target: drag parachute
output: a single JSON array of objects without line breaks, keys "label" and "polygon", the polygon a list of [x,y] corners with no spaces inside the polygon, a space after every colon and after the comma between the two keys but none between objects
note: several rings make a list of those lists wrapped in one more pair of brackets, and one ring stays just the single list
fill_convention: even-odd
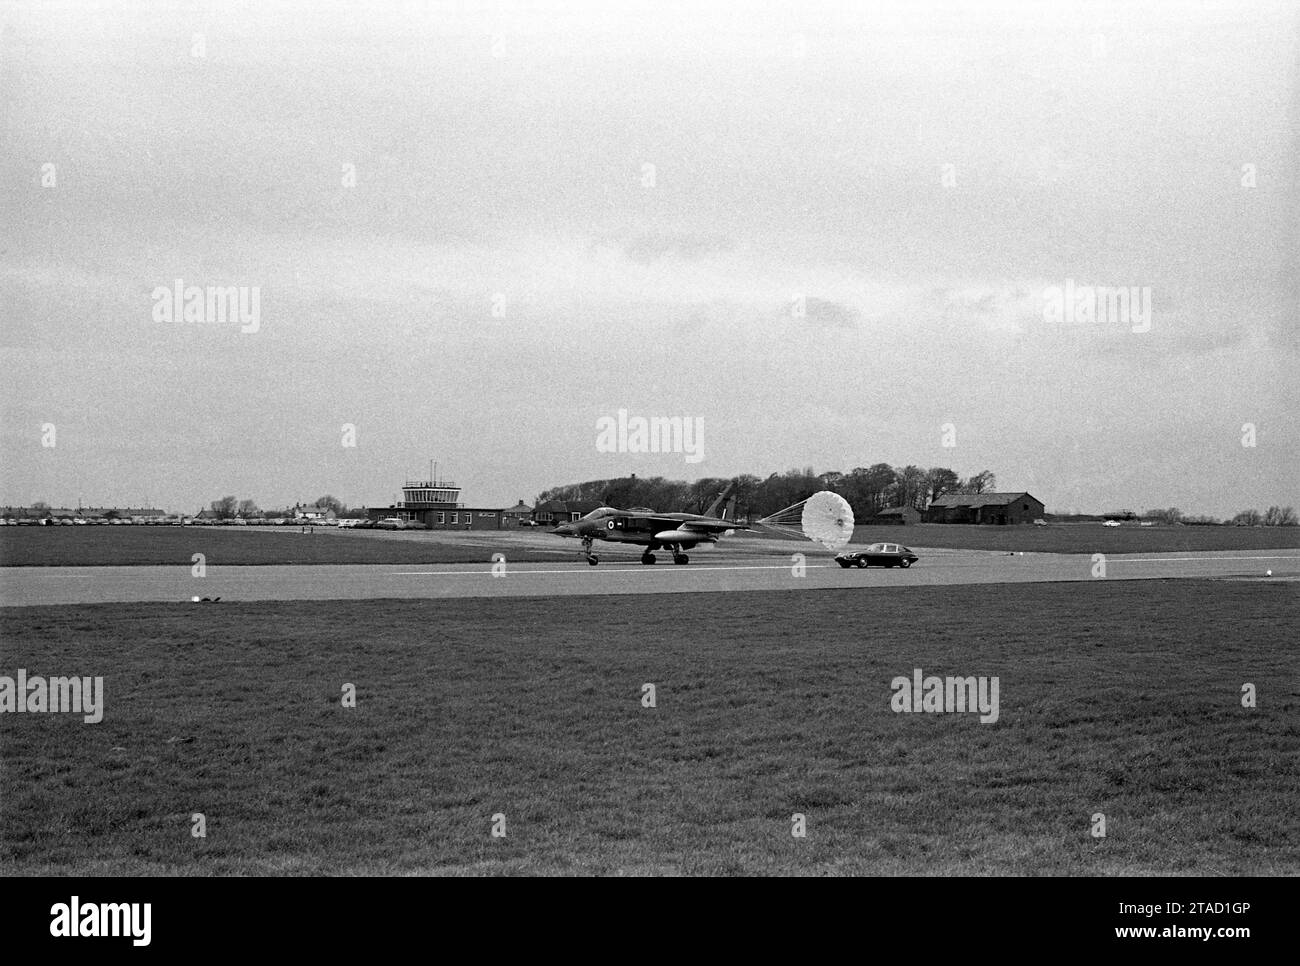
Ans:
[{"label": "drag parachute", "polygon": [[851,507],[842,497],[830,491],[819,491],[808,498],[762,519],[758,522],[773,529],[798,535],[821,544],[831,551],[839,550],[851,540],[854,524],[854,517]]}]

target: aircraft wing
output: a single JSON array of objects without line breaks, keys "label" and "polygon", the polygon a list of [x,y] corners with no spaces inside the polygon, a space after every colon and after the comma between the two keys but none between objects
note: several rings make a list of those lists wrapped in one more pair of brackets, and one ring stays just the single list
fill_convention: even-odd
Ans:
[{"label": "aircraft wing", "polygon": [[707,534],[721,533],[728,530],[743,529],[749,528],[734,521],[704,517],[686,517],[671,515],[647,515],[642,518],[650,520],[655,526],[696,532]]},{"label": "aircraft wing", "polygon": [[695,530],[706,533],[715,533],[735,529],[746,529],[731,521],[695,521],[677,522],[678,529],[689,530]]}]

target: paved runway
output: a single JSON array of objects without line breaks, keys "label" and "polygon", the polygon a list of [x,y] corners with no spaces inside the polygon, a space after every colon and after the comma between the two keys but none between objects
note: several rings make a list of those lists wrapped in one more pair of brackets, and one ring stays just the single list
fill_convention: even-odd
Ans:
[{"label": "paved runway", "polygon": [[703,553],[687,566],[642,566],[638,562],[606,561],[593,568],[581,562],[506,564],[504,574],[494,575],[488,564],[421,565],[209,566],[205,578],[193,578],[188,567],[0,568],[0,606],[156,601],[189,602],[195,596],[220,597],[224,600],[299,600],[628,594],[921,586],[951,584],[1153,579],[1197,577],[1257,579],[1300,580],[1300,550],[1258,551],[1116,555],[1106,556],[1104,577],[1094,576],[1096,564],[1090,555],[1030,554],[1014,555],[985,552],[938,552],[926,555],[910,569],[841,569],[823,555],[807,554],[805,574],[796,577],[789,556],[718,558],[711,562]]}]

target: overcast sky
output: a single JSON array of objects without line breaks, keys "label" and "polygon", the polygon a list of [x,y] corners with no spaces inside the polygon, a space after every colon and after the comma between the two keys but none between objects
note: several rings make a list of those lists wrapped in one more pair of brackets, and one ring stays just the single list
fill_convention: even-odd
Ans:
[{"label": "overcast sky", "polygon": [[[331,493],[354,505],[387,503],[434,458],[472,505],[509,505],[554,484],[632,473],[686,478],[889,463],[995,471],[1000,490],[1030,490],[1053,511],[1174,506],[1224,516],[1246,507],[1299,502],[1300,107],[1296,5],[1285,2],[1117,4],[667,4],[532,3],[242,4],[15,3],[0,8],[0,302],[3,422],[0,503],[150,504],[191,513],[228,492],[274,508]],[[703,457],[598,451],[596,421],[618,413],[703,419]],[[259,327],[156,321],[152,292],[175,283],[258,288]],[[1066,284],[1148,289],[1151,320],[1050,321],[1044,306]]]}]

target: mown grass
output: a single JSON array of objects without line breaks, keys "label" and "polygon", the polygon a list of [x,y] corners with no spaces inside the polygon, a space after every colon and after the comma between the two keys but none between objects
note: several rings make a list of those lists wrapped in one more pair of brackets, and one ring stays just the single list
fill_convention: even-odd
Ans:
[{"label": "mown grass", "polygon": [[[79,717],[25,714],[0,716],[0,870],[8,874],[669,873],[710,874],[1224,874],[1300,872],[1293,824],[1300,701],[1294,678],[1295,585],[1191,580],[715,595],[14,608],[0,611],[0,673],[104,675],[107,711],[101,725],[83,725]],[[927,673],[1000,676],[1000,722],[982,726],[973,715],[893,714],[889,681],[919,666]],[[206,814],[208,838],[190,837],[192,812]],[[790,836],[792,812],[807,814],[807,838]],[[343,683],[356,684],[359,707],[340,707]],[[1093,813],[1107,815],[1107,837],[1088,835]],[[642,683],[657,685],[657,708],[641,707]],[[1257,686],[1258,708],[1240,706],[1244,682]],[[506,814],[506,838],[490,837],[493,814]]]},{"label": "mown grass", "polygon": [[[188,565],[193,553],[203,553],[209,563],[227,565],[442,563],[482,562],[490,559],[490,549],[441,540],[436,532],[416,535],[378,531],[298,533],[297,528],[275,528],[268,533],[242,528],[195,527],[82,527],[6,527],[0,530],[0,566],[97,566]],[[518,545],[517,531],[484,532],[484,545],[513,534],[509,559],[519,562],[555,559],[554,554],[538,554]],[[562,546],[561,538],[555,537],[556,549]]]},{"label": "mown grass", "polygon": [[1258,550],[1300,548],[1300,527],[1140,526],[1128,523],[1116,528],[1105,527],[1098,523],[1082,524],[1054,524],[1044,527],[1029,525],[1003,526],[982,526],[951,524],[924,524],[909,526],[861,526],[854,528],[853,545],[885,541],[917,547],[982,550],[1066,553],[1151,553]]},{"label": "mown grass", "polygon": [[[489,560],[494,551],[504,551],[512,562],[550,562],[566,551],[578,559],[578,541],[558,538],[543,529],[463,532],[450,537],[440,533],[328,532],[304,535],[291,528],[261,532],[244,528],[174,527],[10,527],[0,528],[0,566],[88,566],[189,565],[192,554],[202,552],[212,565],[447,563],[479,563]],[[1106,528],[1096,524],[1008,527],[926,524],[902,527],[880,526],[855,528],[852,546],[859,547],[882,540],[922,548],[1069,553],[1146,553],[1189,551],[1287,549],[1300,547],[1300,528],[1170,527],[1139,528],[1135,526]],[[769,539],[783,534],[758,529],[726,538],[709,554],[720,559],[772,551]],[[634,546],[601,544],[600,552],[635,556],[639,551]]]}]

